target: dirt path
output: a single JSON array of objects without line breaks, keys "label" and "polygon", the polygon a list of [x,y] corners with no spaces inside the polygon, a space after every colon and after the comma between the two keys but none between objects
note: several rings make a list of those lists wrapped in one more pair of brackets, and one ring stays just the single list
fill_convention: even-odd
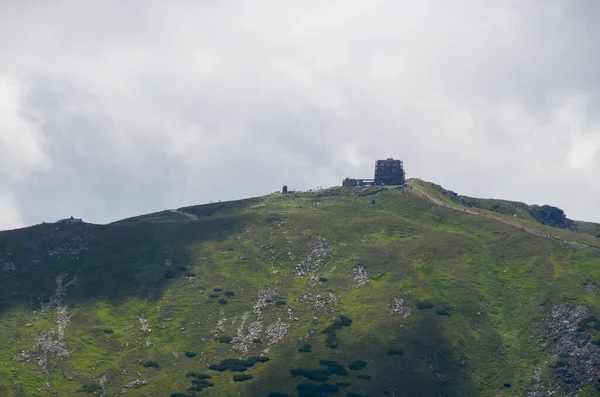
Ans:
[{"label": "dirt path", "polygon": [[500,222],[520,229],[520,230],[539,237],[549,238],[552,239],[576,246],[588,248],[600,251],[599,247],[565,239],[552,235],[543,232],[523,225],[518,222],[509,220],[501,217],[486,214],[472,209],[468,209],[457,205],[452,205],[429,195],[419,187],[409,183],[406,185],[411,192],[422,197],[423,197],[437,205],[463,212],[495,220]]},{"label": "dirt path", "polygon": [[194,221],[198,220],[198,217],[192,214],[181,211],[174,209],[171,210],[171,212],[174,213],[181,215],[187,218],[192,221]]}]

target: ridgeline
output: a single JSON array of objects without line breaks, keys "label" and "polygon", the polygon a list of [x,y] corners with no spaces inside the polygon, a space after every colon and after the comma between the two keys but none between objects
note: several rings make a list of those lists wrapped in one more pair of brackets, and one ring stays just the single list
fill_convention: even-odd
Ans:
[{"label": "ridgeline", "polygon": [[0,233],[0,338],[5,343],[0,352],[0,396],[263,396],[267,397],[304,396],[595,396],[600,388],[600,224],[571,221],[556,207],[464,197],[415,178],[402,187],[351,187],[262,197],[169,210],[102,225],[73,222],[40,225]]}]

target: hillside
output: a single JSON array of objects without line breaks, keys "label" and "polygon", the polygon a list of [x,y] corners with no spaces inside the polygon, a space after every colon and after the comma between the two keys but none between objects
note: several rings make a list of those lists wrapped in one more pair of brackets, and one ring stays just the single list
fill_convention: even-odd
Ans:
[{"label": "hillside", "polygon": [[274,194],[256,198],[184,208],[136,217],[107,225],[79,224],[46,224],[0,233],[0,337],[6,344],[0,352],[0,396],[348,396],[595,396],[600,387],[600,296],[600,242],[597,224],[574,222],[557,225],[540,223],[526,204],[466,198],[420,180],[411,180],[405,188],[336,188],[290,195]]}]

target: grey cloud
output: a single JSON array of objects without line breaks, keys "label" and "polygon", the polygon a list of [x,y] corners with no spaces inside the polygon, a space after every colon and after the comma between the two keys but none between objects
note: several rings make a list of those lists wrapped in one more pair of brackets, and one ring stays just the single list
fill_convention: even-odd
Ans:
[{"label": "grey cloud", "polygon": [[410,176],[419,176],[466,194],[559,205],[572,217],[599,221],[600,120],[597,111],[600,90],[595,38],[600,36],[600,6],[594,1],[384,1],[229,2],[153,1],[96,3],[65,0],[57,3],[5,2],[0,7],[0,78],[12,79],[12,96],[0,95],[13,109],[11,116],[32,133],[18,142],[6,140],[7,123],[0,124],[0,152],[20,153],[1,165],[19,171],[17,179],[0,170],[0,199],[7,203],[0,215],[0,228],[46,221],[73,214],[94,222],[107,222],[131,215],[176,206],[264,194],[286,184],[299,189],[339,184],[344,176],[370,176],[375,158],[393,156],[403,158]]}]

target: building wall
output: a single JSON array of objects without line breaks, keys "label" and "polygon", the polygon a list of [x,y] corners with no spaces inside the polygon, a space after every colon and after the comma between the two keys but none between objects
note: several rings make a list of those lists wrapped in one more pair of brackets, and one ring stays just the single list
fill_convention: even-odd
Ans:
[{"label": "building wall", "polygon": [[377,160],[375,166],[375,185],[403,185],[405,182],[405,175],[402,160],[396,160],[389,158],[385,160]]}]

